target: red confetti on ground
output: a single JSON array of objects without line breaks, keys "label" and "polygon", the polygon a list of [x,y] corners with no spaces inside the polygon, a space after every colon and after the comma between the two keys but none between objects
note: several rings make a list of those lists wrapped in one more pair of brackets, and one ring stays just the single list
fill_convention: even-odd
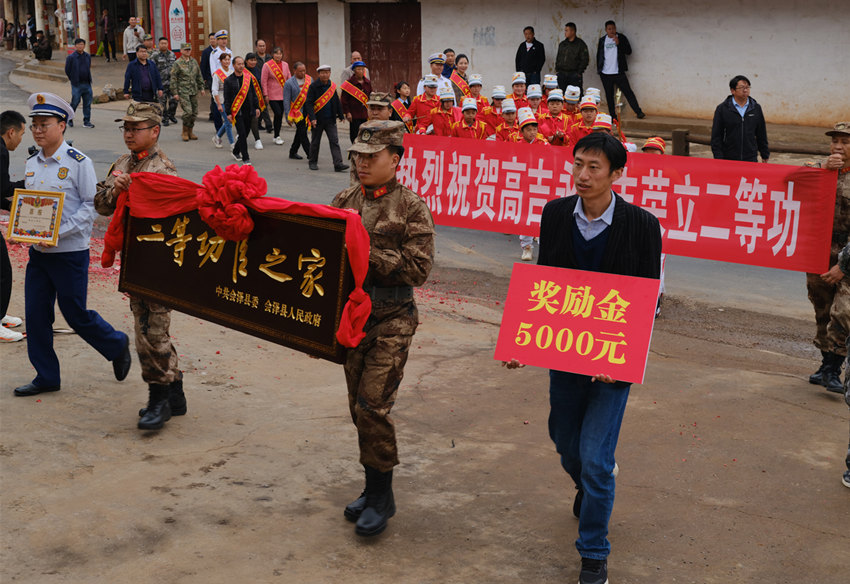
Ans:
[{"label": "red confetti on ground", "polygon": [[37,403],[41,403],[41,399],[37,399],[36,402]]}]

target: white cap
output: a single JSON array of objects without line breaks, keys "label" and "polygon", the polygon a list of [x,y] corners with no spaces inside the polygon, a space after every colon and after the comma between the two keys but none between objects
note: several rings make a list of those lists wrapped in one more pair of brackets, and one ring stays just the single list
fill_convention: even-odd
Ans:
[{"label": "white cap", "polygon": [[598,88],[588,87],[585,92],[585,96],[592,96],[594,99],[597,106],[601,101],[601,92]]},{"label": "white cap", "polygon": [[321,65],[317,68],[317,72],[319,72],[325,70],[331,71],[331,66],[326,64],[323,65]]},{"label": "white cap", "polygon": [[446,58],[445,54],[441,53],[434,53],[429,56],[429,63],[431,64],[440,63],[444,63]]},{"label": "white cap", "polygon": [[65,121],[73,120],[74,116],[74,111],[66,101],[57,95],[45,92],[41,92],[30,95],[27,104],[30,109],[29,117],[42,116],[53,116]]},{"label": "white cap", "polygon": [[530,107],[521,107],[518,112],[518,122],[520,128],[532,123],[534,124],[538,124],[538,121]]},{"label": "white cap", "polygon": [[465,111],[469,109],[473,109],[477,111],[477,100],[473,97],[467,97],[463,99],[462,106],[462,111]]},{"label": "white cap", "polygon": [[526,98],[542,98],[543,95],[541,86],[538,84],[532,84],[527,87],[526,94]]},{"label": "white cap", "polygon": [[508,98],[503,100],[501,109],[503,113],[507,113],[516,112],[517,110],[514,99],[512,98]]},{"label": "white cap", "polygon": [[612,130],[612,118],[610,115],[603,113],[598,113],[592,126],[593,130],[599,129],[603,129]]},{"label": "white cap", "polygon": [[493,89],[491,95],[493,98],[500,99],[504,99],[506,96],[506,91],[504,86],[500,85],[493,86]]},{"label": "white cap", "polygon": [[512,85],[520,83],[525,84],[526,84],[526,78],[524,73],[522,72],[515,72],[512,77]]},{"label": "white cap", "polygon": [[592,108],[598,111],[597,103],[593,95],[585,95],[582,99],[579,106],[580,110],[587,108]]},{"label": "white cap", "polygon": [[445,87],[440,88],[439,93],[439,98],[442,102],[442,100],[454,100],[455,96],[453,90],[449,87],[443,86]]},{"label": "white cap", "polygon": [[564,97],[565,101],[572,103],[578,103],[580,99],[581,93],[580,88],[576,86],[568,85],[564,93]]},{"label": "white cap", "polygon": [[553,89],[558,87],[557,75],[550,74],[546,74],[544,77],[544,81],[543,86],[547,88]]},{"label": "white cap", "polygon": [[547,101],[563,101],[564,99],[563,92],[559,89],[553,89],[548,92]]},{"label": "white cap", "polygon": [[473,85],[482,85],[483,87],[483,80],[481,75],[479,74],[470,74],[468,77],[468,85],[472,86]]},{"label": "white cap", "polygon": [[437,75],[429,74],[424,76],[423,86],[428,87],[438,87],[439,86]]}]

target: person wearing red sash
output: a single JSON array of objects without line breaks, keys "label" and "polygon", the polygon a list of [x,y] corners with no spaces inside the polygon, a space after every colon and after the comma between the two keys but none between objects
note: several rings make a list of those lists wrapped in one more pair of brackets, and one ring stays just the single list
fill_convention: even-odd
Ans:
[{"label": "person wearing red sash", "polygon": [[335,171],[342,172],[349,169],[348,165],[344,164],[339,146],[337,126],[336,122],[344,119],[336,86],[330,79],[331,71],[330,65],[321,65],[317,70],[317,79],[313,81],[308,90],[303,111],[309,122],[312,129],[312,137],[308,162],[310,170],[318,170],[318,157],[323,133],[327,133]]},{"label": "person wearing red sash", "polygon": [[254,149],[259,150],[264,149],[259,132],[259,125],[263,114],[267,108],[267,104],[264,98],[260,84],[261,72],[261,67],[259,63],[259,56],[255,53],[248,53],[245,57],[245,74],[252,77],[252,85],[258,100],[258,107],[260,111],[260,116],[251,120],[251,131],[255,140]]},{"label": "person wearing red sash", "polygon": [[548,96],[549,113],[541,115],[539,119],[540,131],[551,145],[562,146],[569,146],[569,130],[572,123],[572,118],[562,112],[563,104],[563,94],[561,89],[551,89]]},{"label": "person wearing red sash", "polygon": [[490,137],[500,142],[515,142],[519,131],[519,127],[517,121],[517,109],[512,98],[508,98],[502,101],[501,114],[502,121],[496,126],[494,134]]},{"label": "person wearing red sash", "polygon": [[455,61],[455,66],[452,70],[449,77],[455,96],[455,103],[462,104],[463,100],[471,95],[469,84],[469,79],[466,72],[469,66],[469,60],[466,54],[458,54]]},{"label": "person wearing red sash", "polygon": [[262,92],[273,113],[273,127],[274,143],[281,146],[284,142],[280,134],[283,118],[284,107],[283,100],[283,88],[286,82],[291,76],[289,66],[283,59],[283,50],[279,47],[274,47],[271,60],[265,63],[262,70],[261,81]]},{"label": "person wearing red sash", "polygon": [[493,88],[491,96],[492,100],[492,104],[487,106],[483,109],[479,108],[479,118],[488,125],[488,130],[491,135],[495,133],[497,127],[503,122],[502,115],[503,101],[506,95],[504,86],[498,85]]},{"label": "person wearing red sash", "polygon": [[430,114],[432,110],[440,107],[440,101],[437,95],[438,79],[435,75],[426,75],[424,81],[424,93],[414,97],[408,110],[411,115],[413,124],[415,124],[416,132],[420,134],[425,134],[430,123]]},{"label": "person wearing red sash", "polygon": [[406,131],[411,133],[415,131],[415,124],[409,108],[411,104],[410,95],[411,90],[409,84],[404,81],[400,81],[395,87],[396,99],[390,103],[390,120],[401,121],[405,124]]},{"label": "person wearing red sash", "polygon": [[476,119],[477,113],[477,106],[475,98],[468,97],[463,100],[461,109],[463,118],[461,121],[455,122],[452,126],[451,137],[466,138],[486,140],[488,136],[487,127],[485,123]]},{"label": "person wearing red sash", "polygon": [[220,67],[213,72],[212,79],[211,89],[216,109],[217,116],[214,122],[216,129],[216,133],[211,140],[217,148],[222,148],[222,143],[221,137],[226,133],[230,146],[234,145],[235,141],[233,137],[233,132],[232,125],[224,109],[224,82],[233,71],[231,64],[232,56],[228,53],[222,52],[220,55]]},{"label": "person wearing red sash", "polygon": [[524,73],[516,71],[512,77],[512,97],[517,108],[528,107],[528,101],[526,97],[526,78]]},{"label": "person wearing red sash", "polygon": [[477,111],[480,119],[485,109],[489,106],[489,102],[485,96],[481,95],[481,91],[483,86],[483,80],[481,74],[470,74],[468,83],[470,95],[472,97],[476,100]]},{"label": "person wearing red sash", "polygon": [[582,138],[588,135],[592,132],[592,127],[598,113],[598,107],[594,98],[586,95],[582,100],[579,106],[582,120],[571,126],[569,136],[569,144],[576,144]]},{"label": "person wearing red sash", "polygon": [[259,117],[259,110],[257,96],[252,85],[253,76],[244,72],[245,60],[238,56],[233,59],[233,73],[224,82],[225,112],[235,127],[238,134],[232,153],[234,159],[248,165],[251,165],[247,144],[247,138],[251,125],[251,120],[255,117]]},{"label": "person wearing red sash", "polygon": [[310,155],[310,145],[307,134],[308,119],[304,116],[303,111],[308,91],[313,79],[306,72],[306,65],[300,61],[293,64],[294,74],[286,83],[284,87],[284,113],[287,123],[290,127],[294,126],[296,131],[294,140],[290,148],[289,159],[300,160],[304,158],[298,154],[299,147],[303,149],[306,156]]},{"label": "person wearing red sash", "polygon": [[371,82],[365,76],[366,64],[362,61],[356,61],[352,66],[354,74],[340,85],[341,92],[340,99],[343,114],[349,123],[350,140],[353,144],[358,134],[360,125],[368,119],[368,112],[366,104],[372,91]]},{"label": "person wearing red sash", "polygon": [[437,136],[450,136],[453,123],[460,121],[462,117],[459,107],[453,106],[454,100],[454,94],[449,90],[444,88],[440,94],[440,107],[431,110],[429,115],[430,121],[430,126],[425,129],[425,133],[430,133]]}]

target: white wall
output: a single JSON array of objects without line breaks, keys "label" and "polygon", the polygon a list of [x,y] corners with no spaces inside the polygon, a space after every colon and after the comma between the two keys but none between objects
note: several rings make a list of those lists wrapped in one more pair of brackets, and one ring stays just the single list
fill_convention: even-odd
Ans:
[{"label": "white wall", "polygon": [[254,27],[253,23],[254,13],[252,2],[251,0],[233,0],[229,4],[229,26],[228,30],[229,34],[229,41],[228,45],[236,56],[244,56],[249,52],[253,51],[254,35]]},{"label": "white wall", "polygon": [[568,21],[576,22],[579,36],[588,44],[591,62],[585,75],[585,86],[602,87],[595,69],[596,42],[604,32],[604,20],[615,19],[619,31],[627,35],[634,49],[629,61],[629,80],[645,113],[710,119],[717,104],[729,94],[728,80],[736,74],[745,74],[753,84],[752,96],[762,105],[769,122],[830,126],[835,121],[850,118],[850,41],[845,10],[829,0],[749,0],[745,3],[729,0],[693,0],[686,2],[651,0],[607,0],[542,1],[490,0],[486,2],[458,2],[454,0],[422,0],[422,63],[425,70],[428,54],[451,47],[470,56],[470,72],[483,74],[486,94],[495,83],[509,85],[517,47],[523,41],[522,28],[527,25],[535,26],[537,38],[546,45],[547,60],[544,72],[553,72],[558,42],[563,39],[563,25]]}]

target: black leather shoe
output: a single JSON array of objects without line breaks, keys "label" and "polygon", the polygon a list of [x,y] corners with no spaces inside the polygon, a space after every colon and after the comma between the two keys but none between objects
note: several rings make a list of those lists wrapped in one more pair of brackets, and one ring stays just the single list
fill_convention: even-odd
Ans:
[{"label": "black leather shoe", "polygon": [[301,155],[297,154],[290,154],[289,157],[291,159],[298,160],[302,160],[303,158]]},{"label": "black leather shoe", "polygon": [[349,165],[344,164],[339,166],[334,167],[334,171],[337,172],[343,172],[350,169]]},{"label": "black leather shoe", "polygon": [[314,170],[314,171],[318,170],[318,167],[316,163],[309,163],[309,166],[310,170]]},{"label": "black leather shoe", "polygon": [[125,344],[123,352],[116,358],[112,362],[115,378],[119,381],[124,380],[128,375],[132,362],[129,347],[129,337],[125,336]]},{"label": "black leather shoe", "polygon": [[387,527],[388,519],[395,515],[396,509],[391,485],[392,479],[392,471],[382,472],[367,466],[366,471],[366,498],[365,507],[357,520],[355,530],[357,535],[369,537],[382,533]]},{"label": "black leather shoe", "polygon": [[347,520],[351,522],[357,522],[366,506],[366,493],[365,489],[357,499],[346,506],[344,511],[344,515]]},{"label": "black leather shoe", "polygon": [[[187,403],[183,389],[182,377],[181,379],[176,380],[169,385],[169,400],[172,416],[179,416],[187,414]],[[141,408],[139,411],[139,416],[142,417],[146,414],[148,408]]]},{"label": "black leather shoe", "polygon": [[27,384],[14,389],[14,396],[32,396],[47,392],[55,392],[60,390],[60,386],[47,386],[39,387],[32,383]]},{"label": "black leather shoe", "polygon": [[163,117],[161,123],[162,126],[165,127],[169,126],[171,122],[170,121],[167,117]]},{"label": "black leather shoe", "polygon": [[639,119],[643,119],[647,116],[646,115],[645,113],[641,111],[636,114],[636,117]]},{"label": "black leather shoe", "polygon": [[164,423],[170,419],[172,415],[169,400],[170,386],[157,384],[149,384],[149,401],[145,413],[139,420],[137,425],[139,429],[149,430],[160,429],[164,426]]},{"label": "black leather shoe", "polygon": [[177,124],[178,122],[175,115],[170,115],[168,116],[172,124]]}]

